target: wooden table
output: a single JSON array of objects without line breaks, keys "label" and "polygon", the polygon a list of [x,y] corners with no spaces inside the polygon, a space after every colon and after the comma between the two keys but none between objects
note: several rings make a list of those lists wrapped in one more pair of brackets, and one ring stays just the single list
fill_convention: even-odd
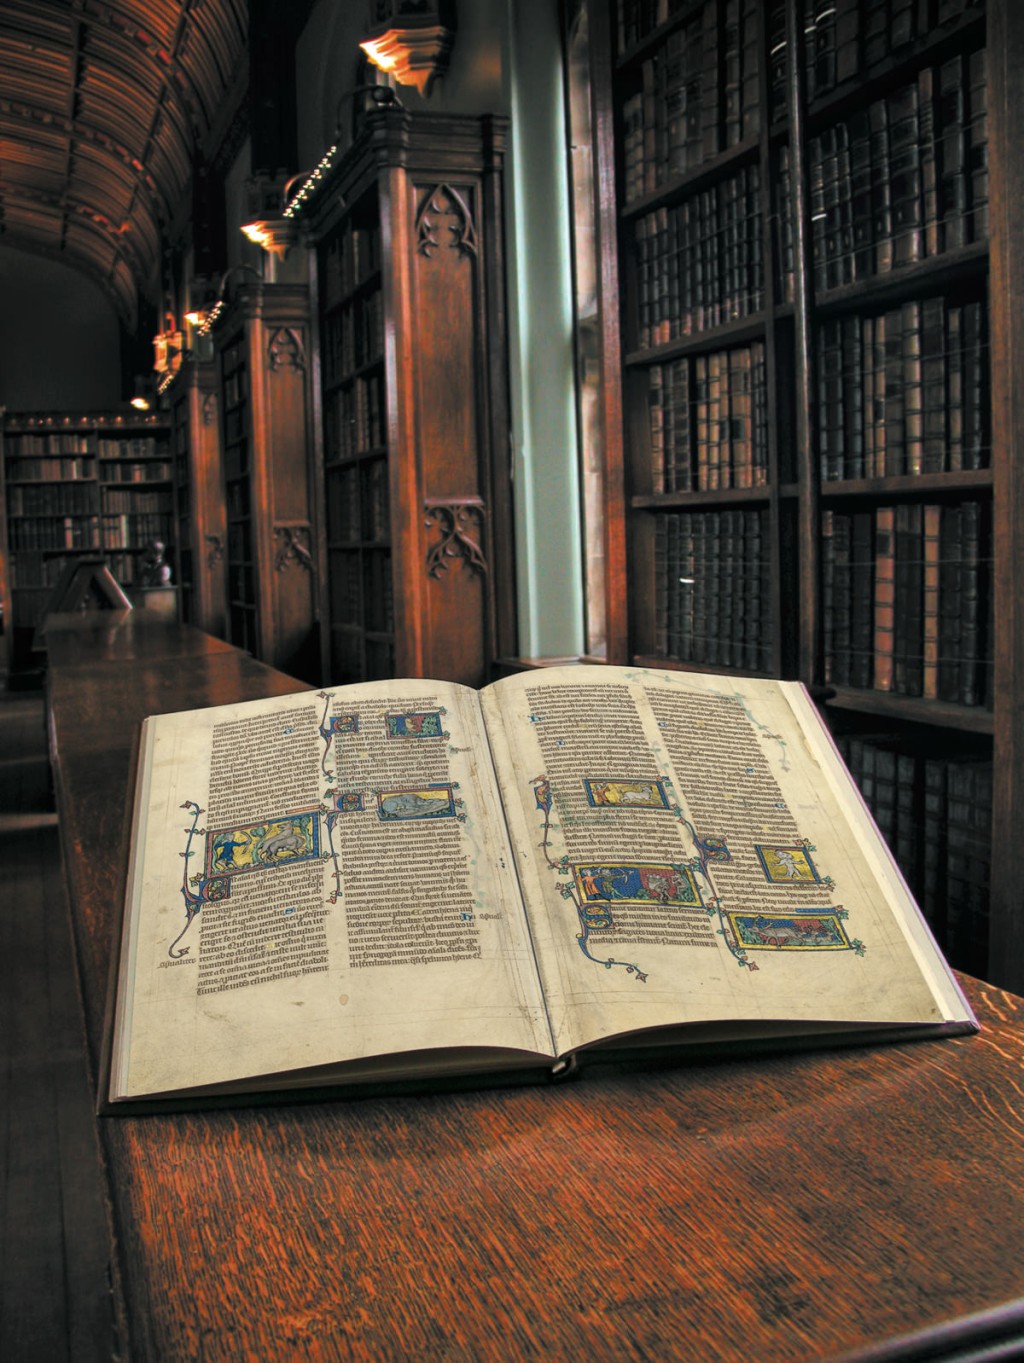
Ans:
[{"label": "wooden table", "polygon": [[[964,982],[984,1026],[980,1036],[786,1056],[695,1062],[550,1086],[99,1120],[115,1233],[115,1286],[132,1357],[156,1360],[688,1360],[820,1360],[848,1356],[942,1357],[893,1349],[898,1337],[1002,1306],[995,1329],[1019,1328],[1013,1303],[1024,1290],[1024,1001],[975,981]],[[143,715],[303,688],[232,650],[199,651],[193,636],[167,632],[163,658],[148,635],[144,661],[62,638],[49,679],[52,745],[89,1044],[94,1064],[102,1030],[109,947],[121,908],[126,852],[124,822],[133,734]]]}]

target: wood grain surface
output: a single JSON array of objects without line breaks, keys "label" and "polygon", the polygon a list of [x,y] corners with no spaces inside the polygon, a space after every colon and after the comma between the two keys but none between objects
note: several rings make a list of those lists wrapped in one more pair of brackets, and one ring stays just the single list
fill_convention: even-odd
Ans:
[{"label": "wood grain surface", "polygon": [[[813,1360],[833,1358],[1020,1297],[1024,1278],[1024,1001],[979,982],[965,982],[984,1029],[975,1037],[592,1073],[564,1084],[101,1120],[131,1357],[158,1360],[426,1359]],[[125,860],[124,811],[133,731],[144,713],[296,689],[301,685],[236,654],[124,665],[92,659],[54,669],[50,679],[52,748],[91,1054],[99,1044],[111,934],[120,912]]]}]

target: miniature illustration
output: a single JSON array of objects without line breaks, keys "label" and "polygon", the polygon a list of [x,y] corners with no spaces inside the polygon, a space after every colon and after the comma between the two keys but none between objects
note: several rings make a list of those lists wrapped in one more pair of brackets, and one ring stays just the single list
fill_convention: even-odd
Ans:
[{"label": "miniature illustration", "polygon": [[635,809],[653,809],[663,811],[669,810],[669,802],[663,783],[660,779],[603,779],[583,778],[583,785],[589,804],[593,807],[619,807]]},{"label": "miniature illustration", "polygon": [[727,917],[740,943],[748,949],[784,951],[833,950],[847,950],[853,946],[843,929],[839,913],[830,907],[792,914],[776,913],[727,911]]},{"label": "miniature illustration", "polygon": [[820,883],[820,877],[805,845],[772,846],[755,843],[755,849],[767,879],[774,883]]},{"label": "miniature illustration", "polygon": [[442,719],[443,711],[428,711],[426,712],[389,714],[385,715],[388,738],[445,738]]},{"label": "miniature illustration", "polygon": [[255,823],[208,831],[207,839],[206,876],[231,875],[317,859],[320,855],[318,819],[313,811],[274,818]]},{"label": "miniature illustration", "polygon": [[430,785],[422,788],[383,791],[377,794],[378,818],[383,821],[399,821],[456,817],[456,803],[453,785]]},{"label": "miniature illustration", "polygon": [[701,900],[693,872],[688,867],[665,864],[619,863],[607,865],[580,865],[573,868],[576,884],[585,902],[626,903],[672,905],[700,907]]}]

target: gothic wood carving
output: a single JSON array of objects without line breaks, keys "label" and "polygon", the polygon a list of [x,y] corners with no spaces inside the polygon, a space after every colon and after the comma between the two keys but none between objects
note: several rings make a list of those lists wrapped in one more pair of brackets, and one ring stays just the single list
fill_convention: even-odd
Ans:
[{"label": "gothic wood carving", "polygon": [[289,366],[297,370],[304,370],[306,366],[305,353],[301,338],[293,328],[281,327],[273,333],[268,348],[268,357],[270,368],[274,371]]},{"label": "gothic wood carving", "polygon": [[274,564],[276,572],[281,572],[291,564],[296,564],[312,573],[313,565],[310,526],[306,523],[298,524],[274,524],[273,531],[276,547]]},{"label": "gothic wood carving", "polygon": [[449,567],[449,560],[461,558],[469,568],[483,575],[488,572],[487,560],[480,543],[485,520],[485,505],[479,497],[427,500],[424,504],[425,524],[428,529],[437,528],[440,538],[427,550],[427,575],[436,578]]},{"label": "gothic wood carving", "polygon": [[[469,204],[459,192],[447,184],[442,183],[434,187],[426,196],[418,216],[416,227],[417,251],[427,257],[446,246],[469,255],[478,255],[477,231]],[[442,242],[441,235],[445,228],[451,234],[449,240]]]}]

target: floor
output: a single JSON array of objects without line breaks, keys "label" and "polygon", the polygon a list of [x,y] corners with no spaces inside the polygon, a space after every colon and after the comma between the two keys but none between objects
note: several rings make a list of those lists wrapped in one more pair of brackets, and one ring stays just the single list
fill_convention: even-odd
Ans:
[{"label": "floor", "polygon": [[108,1244],[100,1169],[60,861],[57,821],[49,783],[42,693],[0,692],[0,921],[3,931],[0,968],[0,1357],[6,1363],[110,1360],[116,1358],[108,1274]]}]

